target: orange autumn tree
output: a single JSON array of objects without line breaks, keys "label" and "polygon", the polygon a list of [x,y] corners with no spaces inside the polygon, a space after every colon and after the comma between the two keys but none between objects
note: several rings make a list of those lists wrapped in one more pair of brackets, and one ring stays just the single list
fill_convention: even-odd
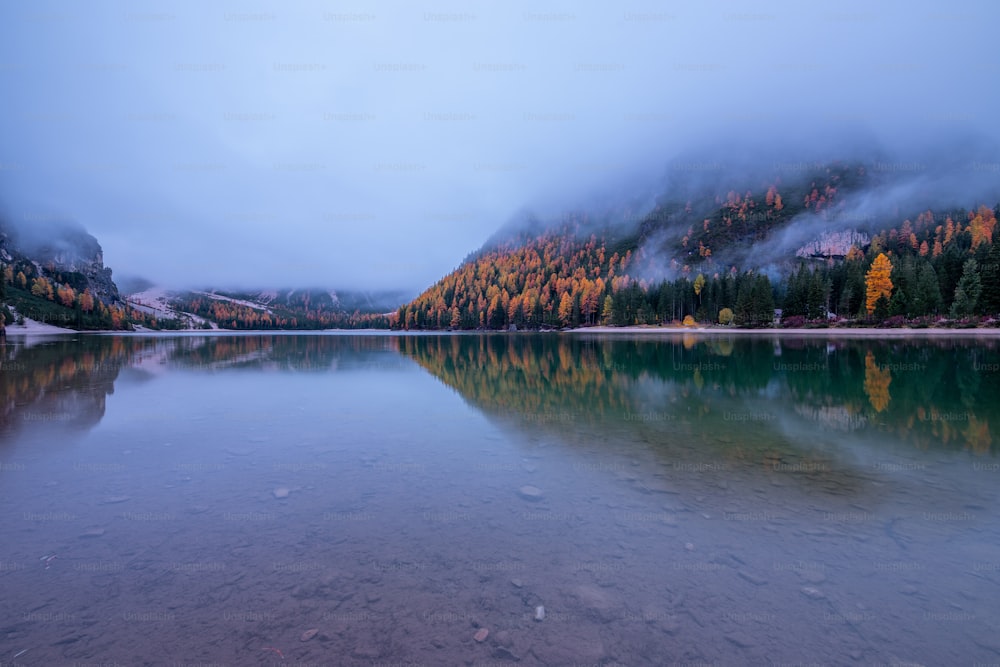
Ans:
[{"label": "orange autumn tree", "polygon": [[893,268],[889,258],[883,253],[878,253],[866,275],[866,311],[870,316],[875,309],[876,304],[880,297],[890,298],[893,286],[890,276]]},{"label": "orange autumn tree", "polygon": [[558,309],[558,315],[564,326],[568,325],[571,318],[573,306],[573,300],[569,293],[570,292],[564,292],[561,297]]},{"label": "orange autumn tree", "polygon": [[61,304],[66,307],[73,307],[76,300],[76,294],[72,287],[64,284],[58,288],[56,293]]}]

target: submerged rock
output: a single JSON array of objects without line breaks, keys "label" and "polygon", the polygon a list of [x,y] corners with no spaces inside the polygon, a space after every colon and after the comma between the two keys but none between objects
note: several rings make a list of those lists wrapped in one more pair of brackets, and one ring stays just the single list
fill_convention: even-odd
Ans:
[{"label": "submerged rock", "polygon": [[532,485],[524,485],[518,489],[518,495],[523,499],[535,502],[539,501],[543,499],[543,492],[539,488]]},{"label": "submerged rock", "polygon": [[545,616],[545,610],[544,606],[537,606],[535,610],[534,621],[540,621],[544,620]]},{"label": "submerged rock", "polygon": [[312,639],[319,632],[318,628],[312,628],[303,632],[300,637],[300,641],[306,642]]},{"label": "submerged rock", "polygon": [[824,599],[825,595],[819,590],[811,586],[807,586],[800,589],[802,593],[807,597],[815,600]]},{"label": "submerged rock", "polygon": [[520,657],[507,648],[501,646],[494,649],[492,656],[500,660],[507,661],[518,662],[520,661]]},{"label": "submerged rock", "polygon": [[768,583],[767,579],[745,569],[738,570],[738,575],[745,580],[755,585],[760,586],[764,585]]},{"label": "submerged rock", "polygon": [[750,648],[754,646],[753,642],[747,635],[735,633],[731,633],[724,636],[728,641],[740,648]]},{"label": "submerged rock", "polygon": [[487,638],[489,634],[489,630],[485,628],[480,628],[474,635],[474,640],[480,643],[484,642]]},{"label": "submerged rock", "polygon": [[272,492],[273,496],[278,499],[288,498],[291,490],[286,487],[276,487]]}]

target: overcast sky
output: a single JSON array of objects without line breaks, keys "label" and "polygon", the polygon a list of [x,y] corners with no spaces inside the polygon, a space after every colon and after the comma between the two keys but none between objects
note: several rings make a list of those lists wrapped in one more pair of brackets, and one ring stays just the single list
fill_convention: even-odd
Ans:
[{"label": "overcast sky", "polygon": [[523,207],[555,210],[632,179],[635,173],[657,174],[677,151],[732,136],[799,145],[858,135],[904,147],[960,130],[997,137],[999,59],[995,33],[1000,13],[996,2],[663,2],[350,2],[291,0],[281,2],[57,1],[0,3],[0,210],[16,225],[49,218],[75,219],[97,236],[116,275],[137,274],[169,286],[300,286],[421,289],[439,278]]}]

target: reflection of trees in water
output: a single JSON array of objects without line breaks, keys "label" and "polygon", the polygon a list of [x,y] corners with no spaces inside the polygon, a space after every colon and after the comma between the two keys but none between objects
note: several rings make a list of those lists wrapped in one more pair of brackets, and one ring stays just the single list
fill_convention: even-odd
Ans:
[{"label": "reflection of trees in water", "polygon": [[83,336],[78,340],[56,338],[29,347],[10,340],[0,348],[0,435],[7,435],[27,428],[48,429],[60,426],[77,430],[97,424],[104,415],[106,396],[113,392],[113,384],[120,370],[130,364],[131,345],[116,337]]},{"label": "reflection of trees in water", "polygon": [[[210,336],[82,336],[54,339],[29,347],[10,341],[0,351],[0,434],[32,422],[71,421],[91,425],[103,417],[105,399],[121,369],[153,359],[184,369],[367,370],[402,367],[404,357],[414,360],[480,409],[558,432],[574,427],[606,429],[612,423],[664,433],[689,431],[719,440],[741,428],[781,440],[776,420],[756,420],[753,413],[771,413],[854,432],[891,433],[922,448],[965,448],[981,454],[994,451],[992,435],[1000,425],[1000,355],[995,341],[956,342],[943,340],[894,341],[699,337],[690,334],[641,339],[551,335],[338,336],[265,334]],[[736,413],[740,421],[726,420],[726,413]]]},{"label": "reflection of trees in water", "polygon": [[265,335],[210,336],[109,336],[83,335],[72,338],[53,337],[29,346],[10,339],[0,349],[0,437],[31,426],[36,428],[67,427],[78,431],[96,424],[104,417],[106,396],[112,392],[120,371],[132,367],[141,368],[147,360],[165,361],[178,367],[218,370],[228,368],[271,368],[279,370],[328,370],[334,367],[371,368],[376,354],[386,367],[404,363],[397,355],[398,346],[396,337],[376,336]]},{"label": "reflection of trees in water", "polygon": [[[553,344],[556,340],[549,336],[453,335],[428,337],[408,337],[400,340],[400,352],[412,358],[446,384],[456,389],[466,400],[479,407],[541,423],[593,418],[612,413],[620,416],[627,405],[624,401],[625,395],[615,384],[627,379],[613,371],[612,362],[604,346],[589,344]],[[579,391],[585,387],[591,400],[580,401]]]},{"label": "reflection of trees in water", "polygon": [[658,424],[663,431],[691,424],[700,432],[733,432],[741,424],[756,432],[777,431],[778,412],[850,432],[890,432],[920,447],[966,448],[981,454],[993,451],[992,432],[1000,415],[1000,373],[1000,358],[995,341],[958,342],[934,340],[894,341],[698,337],[686,335],[630,339],[548,335],[535,336],[467,335],[403,338],[399,350],[455,389],[472,404],[491,413],[519,415],[523,421],[552,422],[556,432],[567,416],[578,424],[595,424],[612,419]]},{"label": "reflection of trees in water", "polygon": [[397,336],[289,335],[263,334],[259,335],[211,336],[189,336],[165,339],[170,346],[169,358],[171,362],[183,367],[213,369],[232,368],[261,368],[307,370],[327,370],[343,362],[355,362],[360,368],[363,360],[371,361],[371,355],[398,352]]},{"label": "reflection of trees in water", "polygon": [[873,352],[868,350],[865,357],[865,369],[864,390],[873,409],[877,412],[882,412],[888,407],[890,400],[889,386],[891,382],[891,374],[888,368],[879,367],[875,362]]}]

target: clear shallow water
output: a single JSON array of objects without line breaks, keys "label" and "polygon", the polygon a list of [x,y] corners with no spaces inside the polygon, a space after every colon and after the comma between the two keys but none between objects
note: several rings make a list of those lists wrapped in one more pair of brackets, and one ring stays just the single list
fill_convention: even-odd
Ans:
[{"label": "clear shallow water", "polygon": [[456,665],[885,664],[968,665],[1000,662],[1000,523],[997,512],[1000,353],[994,343],[678,339],[632,340],[550,336],[243,336],[108,337],[8,340],[0,365],[0,664]]}]

